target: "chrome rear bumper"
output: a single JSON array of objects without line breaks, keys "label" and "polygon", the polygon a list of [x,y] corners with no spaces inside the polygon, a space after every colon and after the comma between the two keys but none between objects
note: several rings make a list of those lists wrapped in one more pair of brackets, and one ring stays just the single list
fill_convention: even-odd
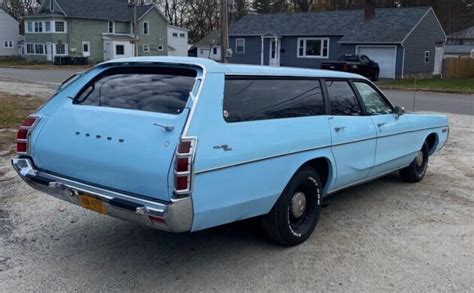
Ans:
[{"label": "chrome rear bumper", "polygon": [[11,161],[14,168],[23,180],[28,184],[35,189],[60,199],[67,201],[76,205],[80,205],[79,195],[83,193],[94,197],[102,202],[108,215],[125,220],[163,230],[173,232],[183,232],[191,230],[193,218],[193,208],[191,198],[189,197],[174,200],[166,203],[142,199],[125,194],[93,186],[47,173],[36,169],[30,159],[26,158],[16,158]]}]

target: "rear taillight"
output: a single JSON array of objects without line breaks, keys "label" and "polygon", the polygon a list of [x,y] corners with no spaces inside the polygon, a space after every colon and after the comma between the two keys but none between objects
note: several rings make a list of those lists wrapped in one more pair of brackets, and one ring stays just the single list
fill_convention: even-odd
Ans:
[{"label": "rear taillight", "polygon": [[174,193],[177,195],[187,195],[191,193],[193,170],[192,171],[193,165],[194,156],[196,148],[196,138],[182,138],[177,148],[176,152],[174,168]]},{"label": "rear taillight", "polygon": [[39,120],[39,117],[33,116],[28,116],[24,121],[20,127],[17,133],[17,153],[20,155],[29,155],[29,140],[30,134],[32,130],[37,124]]}]

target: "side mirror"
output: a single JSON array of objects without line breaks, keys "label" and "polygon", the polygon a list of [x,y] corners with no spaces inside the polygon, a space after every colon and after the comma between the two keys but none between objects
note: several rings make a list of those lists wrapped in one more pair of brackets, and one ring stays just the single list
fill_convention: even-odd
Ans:
[{"label": "side mirror", "polygon": [[394,109],[394,114],[398,115],[397,116],[397,118],[405,113],[405,108],[401,106],[395,106]]}]

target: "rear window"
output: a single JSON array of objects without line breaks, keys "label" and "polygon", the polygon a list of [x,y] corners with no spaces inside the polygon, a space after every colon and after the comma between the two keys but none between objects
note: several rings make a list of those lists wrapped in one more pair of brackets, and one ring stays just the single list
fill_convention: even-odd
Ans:
[{"label": "rear window", "polygon": [[139,67],[120,67],[112,68],[103,72],[85,87],[81,91],[78,96],[74,99],[74,104],[86,105],[117,108],[173,114],[180,114],[184,108],[195,83],[196,71],[191,69],[171,68],[145,66]]},{"label": "rear window", "polygon": [[320,81],[316,79],[278,78],[270,78],[260,77],[256,78],[248,77],[227,77],[225,83],[223,114],[225,121],[230,122],[236,122],[257,120],[274,119],[296,117],[321,115],[325,114],[325,107],[323,99]]}]

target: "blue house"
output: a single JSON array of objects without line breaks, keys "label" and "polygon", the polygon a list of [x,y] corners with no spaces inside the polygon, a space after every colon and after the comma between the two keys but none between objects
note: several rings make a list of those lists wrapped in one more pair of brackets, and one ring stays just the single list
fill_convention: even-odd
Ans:
[{"label": "blue house", "polygon": [[317,12],[266,14],[247,15],[232,25],[229,31],[229,46],[233,52],[230,62],[235,63],[314,68],[319,68],[322,61],[334,61],[343,54],[353,54],[366,55],[380,64],[380,78],[401,78],[411,75],[419,75],[428,76],[440,74],[446,35],[432,7],[414,7],[412,8],[386,8],[368,11],[363,9]]}]

